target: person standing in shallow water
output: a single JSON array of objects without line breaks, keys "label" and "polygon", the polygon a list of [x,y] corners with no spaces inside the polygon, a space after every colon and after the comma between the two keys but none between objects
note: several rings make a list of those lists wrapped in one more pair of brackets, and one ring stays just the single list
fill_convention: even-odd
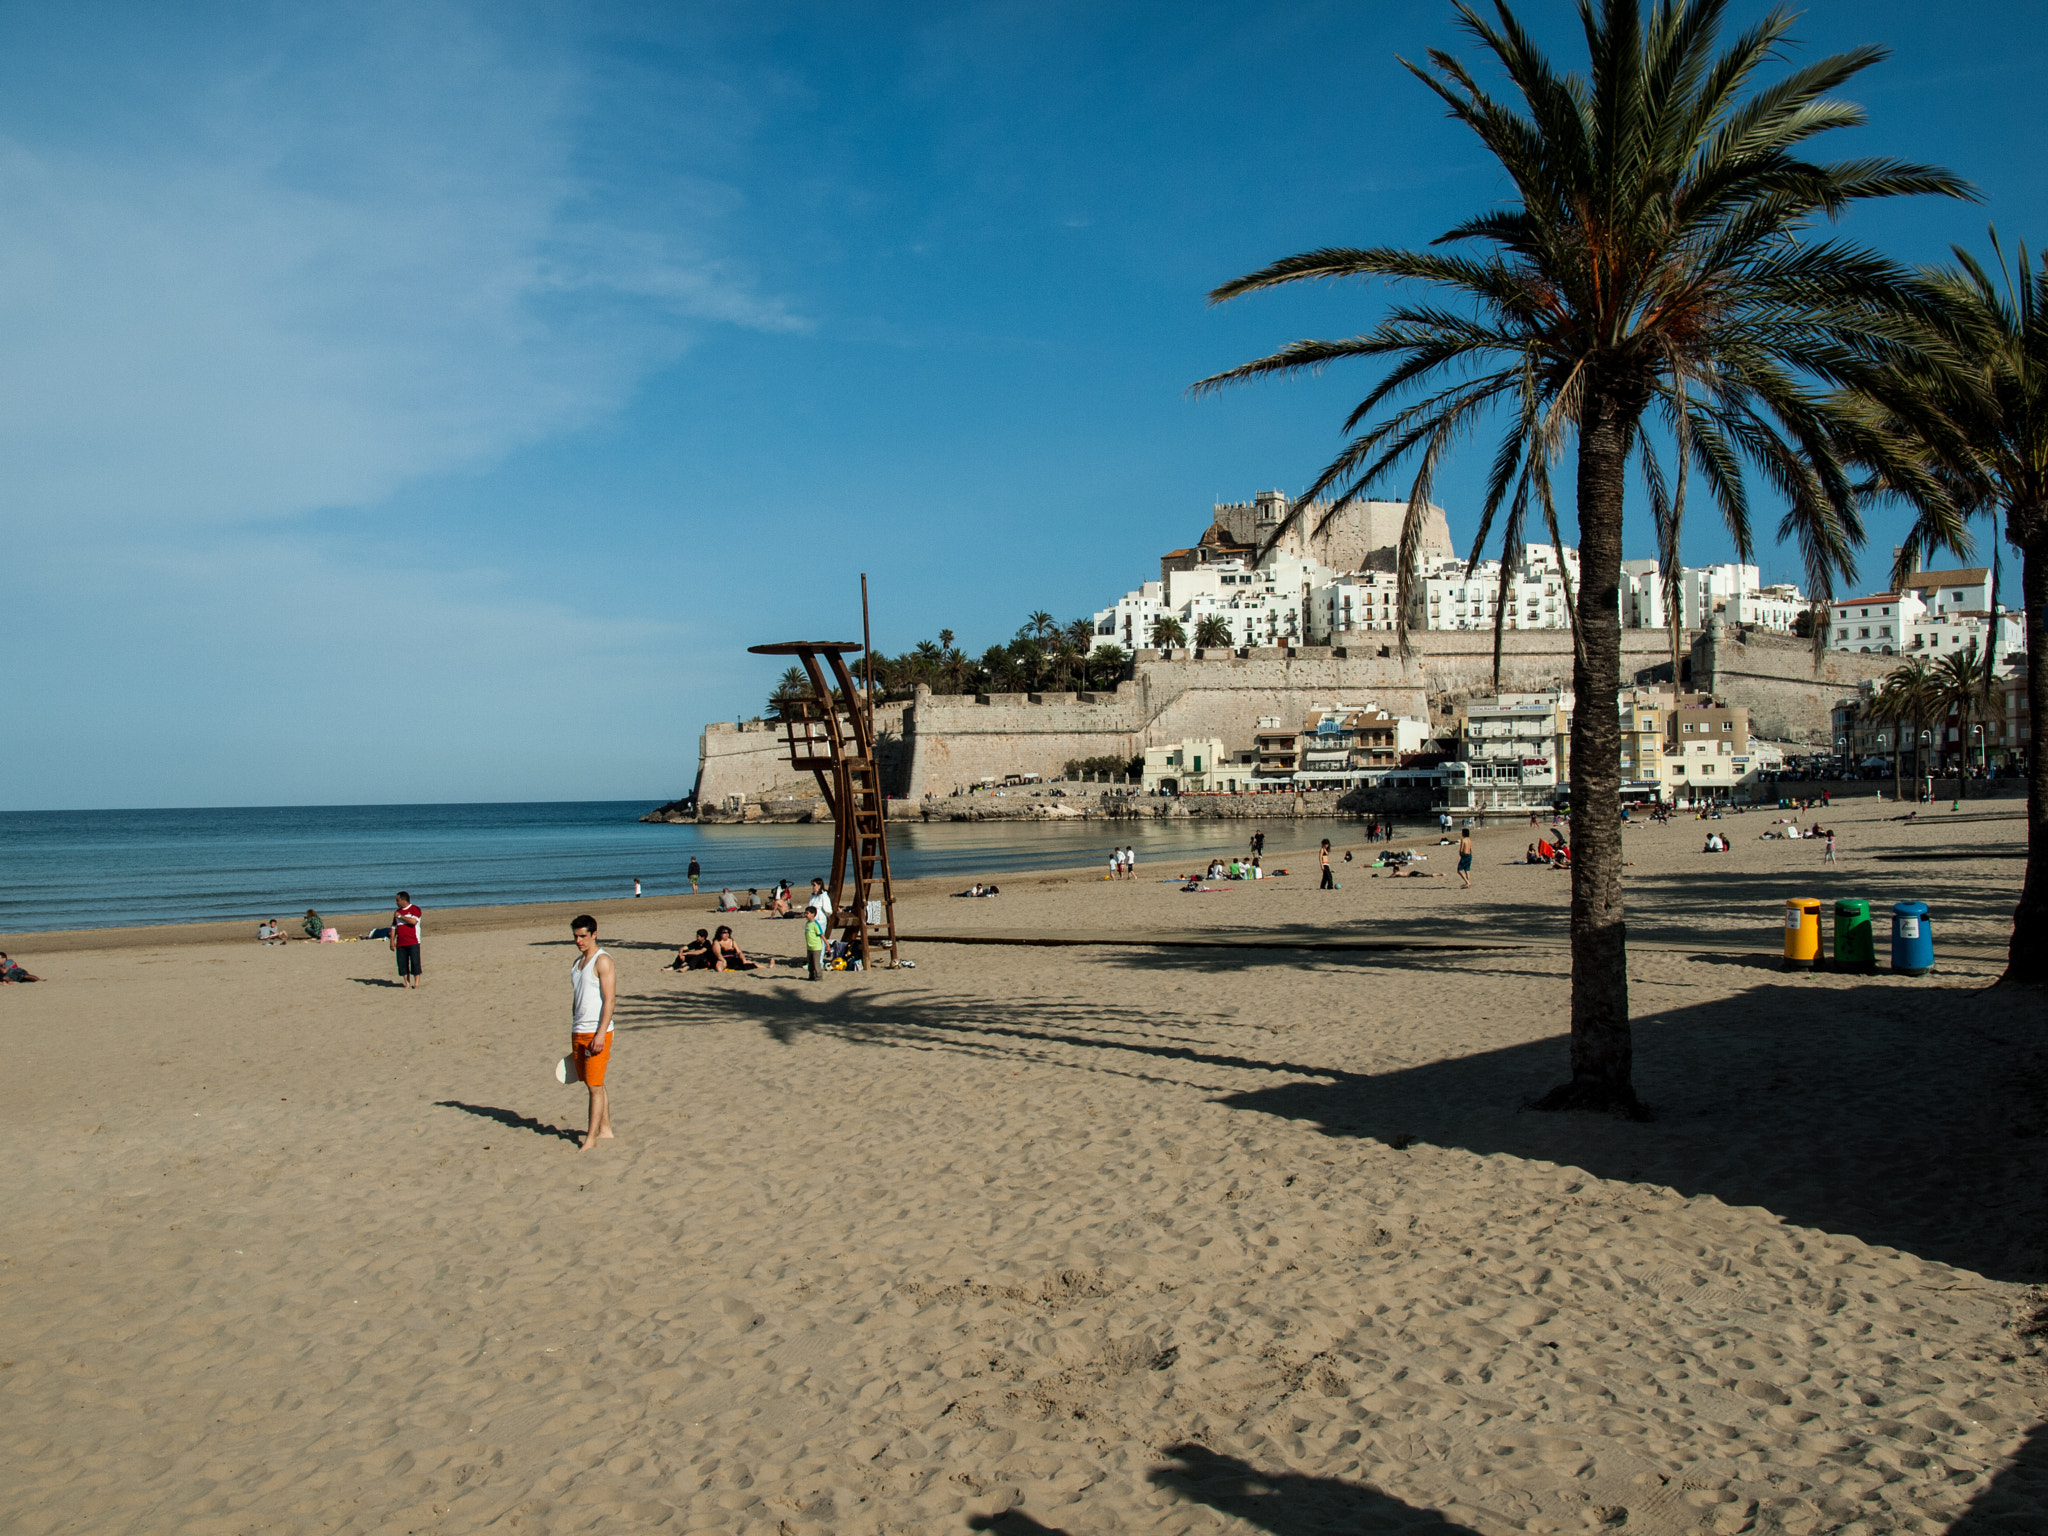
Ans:
[{"label": "person standing in shallow water", "polygon": [[579,1148],[586,1151],[596,1139],[613,1139],[609,1110],[606,1078],[613,1035],[612,1023],[616,991],[614,963],[608,953],[598,946],[596,918],[584,913],[572,920],[572,936],[579,954],[572,966],[572,1057],[589,1093],[589,1124]]},{"label": "person standing in shallow water", "polygon": [[693,856],[689,862],[687,875],[692,893],[697,893],[701,870],[698,859]]}]

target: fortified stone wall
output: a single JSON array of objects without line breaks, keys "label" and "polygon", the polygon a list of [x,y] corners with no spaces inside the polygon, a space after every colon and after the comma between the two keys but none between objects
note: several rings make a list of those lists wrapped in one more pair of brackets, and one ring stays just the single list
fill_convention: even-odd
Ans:
[{"label": "fortified stone wall", "polygon": [[1854,694],[1862,681],[1882,678],[1901,663],[1898,656],[1824,651],[1817,668],[1811,642],[1774,632],[1716,624],[1697,638],[1690,651],[1693,687],[1749,709],[1752,732],[1767,739],[1816,744],[1831,744],[1831,710],[1838,701]]},{"label": "fortified stone wall", "polygon": [[[1287,727],[1298,727],[1317,704],[1375,705],[1416,718],[1443,718],[1447,703],[1494,691],[1492,634],[1438,631],[1415,635],[1411,657],[1401,658],[1390,634],[1354,632],[1340,646],[1260,649],[1247,652],[1139,651],[1132,677],[1111,692],[936,696],[921,687],[914,702],[877,707],[877,749],[884,787],[891,794],[915,800],[927,794],[943,797],[986,776],[1032,773],[1053,777],[1073,758],[1136,756],[1147,747],[1185,739],[1219,738],[1235,746],[1249,746],[1260,717],[1278,716]],[[717,807],[733,794],[750,801],[815,794],[813,780],[788,768],[772,722],[707,726],[700,743],[699,804]],[[1534,692],[1569,682],[1573,655],[1568,631],[1523,631],[1503,636],[1501,689]],[[1668,641],[1662,631],[1623,632],[1623,679],[1640,685],[1670,679]]]},{"label": "fortified stone wall", "polygon": [[[734,794],[747,801],[814,796],[817,792],[813,774],[792,769],[788,764],[779,727],[772,721],[755,720],[742,722],[713,722],[700,734],[700,767],[694,795],[699,806],[720,806]],[[876,706],[877,763],[886,788],[903,777],[903,718],[909,706],[900,702]]]},{"label": "fortified stone wall", "polygon": [[[1033,772],[1052,777],[1071,759],[1111,755],[1128,758],[1151,746],[1179,740],[1217,738],[1236,746],[1250,746],[1259,718],[1273,716],[1296,728],[1317,704],[1371,704],[1423,719],[1449,699],[1493,691],[1491,633],[1416,635],[1414,655],[1400,659],[1390,635],[1363,645],[1221,652],[1138,651],[1133,676],[1111,694],[933,695],[921,689],[904,722],[909,767],[900,792],[911,799],[946,795],[983,777]],[[1521,692],[1569,683],[1573,655],[1568,632],[1515,632],[1503,637],[1501,688]],[[1626,631],[1623,638],[1623,678],[1645,683],[1670,677],[1668,641],[1662,632]]]}]

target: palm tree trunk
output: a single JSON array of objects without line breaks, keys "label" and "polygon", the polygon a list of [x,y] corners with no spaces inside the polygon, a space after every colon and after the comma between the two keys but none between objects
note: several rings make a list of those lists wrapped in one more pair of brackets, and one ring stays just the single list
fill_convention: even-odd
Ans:
[{"label": "palm tree trunk", "polygon": [[2028,774],[2028,851],[2023,888],[2015,913],[2008,965],[2001,983],[2048,985],[2048,750],[2044,750],[2044,730],[2048,730],[2048,508],[2035,508],[2024,526],[2016,515],[2009,521],[2010,532],[2031,534],[2020,545],[2022,552],[2022,589],[2025,614],[2031,735],[2027,744]]},{"label": "palm tree trunk", "polygon": [[1542,1109],[1619,1109],[1640,1113],[1631,1083],[1632,1049],[1627,988],[1620,818],[1619,745],[1620,629],[1619,588],[1625,463],[1633,423],[1619,402],[1589,392],[1580,432],[1577,481],[1581,566],[1579,619],[1583,641],[1575,658],[1571,730],[1572,904],[1571,1080],[1548,1093],[1535,1107]]}]

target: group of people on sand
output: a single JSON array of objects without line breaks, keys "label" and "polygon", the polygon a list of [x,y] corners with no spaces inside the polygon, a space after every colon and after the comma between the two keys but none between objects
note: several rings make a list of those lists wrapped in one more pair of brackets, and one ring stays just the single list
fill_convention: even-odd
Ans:
[{"label": "group of people on sand", "polygon": [[718,906],[720,912],[763,912],[774,917],[787,917],[792,915],[792,889],[787,878],[779,880],[764,899],[758,888],[749,888],[743,902],[728,888],[721,890]]},{"label": "group of people on sand", "polygon": [[1000,887],[993,883],[984,883],[977,881],[964,890],[951,894],[956,898],[981,899],[1000,895]]},{"label": "group of people on sand", "polygon": [[[761,911],[768,918],[801,917],[805,920],[806,953],[812,980],[821,979],[825,957],[832,945],[829,937],[834,907],[821,879],[812,879],[810,898],[799,910],[789,880],[779,881],[764,906],[757,891],[751,889],[747,906],[731,905],[731,891],[721,892],[720,911]],[[750,972],[774,968],[778,960],[773,955],[757,959],[747,956],[729,925],[720,925],[714,933],[700,927],[693,939],[679,947],[674,959],[665,969],[676,971]]]},{"label": "group of people on sand", "polygon": [[[291,943],[291,936],[285,932],[279,920],[271,916],[258,925],[256,937],[259,943],[268,945]],[[317,910],[308,908],[300,925],[305,940],[319,941],[323,933],[323,922]]]},{"label": "group of people on sand", "polygon": [[1136,855],[1134,847],[1127,845],[1121,845],[1113,850],[1110,862],[1110,880],[1135,880]]},{"label": "group of people on sand", "polygon": [[679,949],[675,959],[667,968],[675,971],[704,970],[721,972],[729,970],[750,971],[773,967],[776,957],[770,956],[763,961],[756,961],[749,958],[738,944],[730,926],[721,924],[713,935],[700,927],[693,939]]},{"label": "group of people on sand", "polygon": [[1571,861],[1571,850],[1558,828],[1553,827],[1549,835],[1529,845],[1525,857],[1525,865],[1546,865],[1554,869],[1569,869]]}]

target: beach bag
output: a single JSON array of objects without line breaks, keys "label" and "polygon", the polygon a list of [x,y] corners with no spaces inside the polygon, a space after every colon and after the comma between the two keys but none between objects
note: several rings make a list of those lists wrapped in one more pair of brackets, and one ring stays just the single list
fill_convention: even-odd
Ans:
[{"label": "beach bag", "polygon": [[337,928],[331,927],[326,927],[321,930],[319,942],[326,943],[340,943],[340,936]]}]

